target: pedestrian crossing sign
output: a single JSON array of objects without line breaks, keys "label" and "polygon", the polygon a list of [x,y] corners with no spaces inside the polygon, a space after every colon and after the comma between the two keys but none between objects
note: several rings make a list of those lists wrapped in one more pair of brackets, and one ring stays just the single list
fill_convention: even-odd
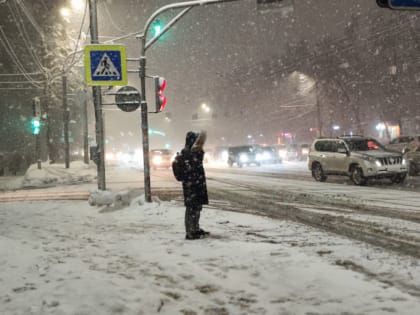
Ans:
[{"label": "pedestrian crossing sign", "polygon": [[85,72],[86,84],[90,86],[126,86],[127,84],[126,53],[125,46],[121,45],[102,45],[99,44],[95,45],[87,45],[84,50]]}]

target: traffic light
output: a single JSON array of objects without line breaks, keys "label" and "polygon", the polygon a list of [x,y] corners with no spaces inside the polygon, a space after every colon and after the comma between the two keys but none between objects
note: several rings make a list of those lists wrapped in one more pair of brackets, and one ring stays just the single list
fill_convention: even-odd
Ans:
[{"label": "traffic light", "polygon": [[155,88],[156,108],[156,113],[163,111],[164,108],[166,104],[167,100],[166,96],[163,93],[166,87],[166,80],[162,77],[154,77],[155,83]]},{"label": "traffic light", "polygon": [[35,117],[31,119],[31,130],[33,135],[39,135],[41,128],[41,122],[39,118]]},{"label": "traffic light", "polygon": [[32,103],[33,117],[41,118],[41,105],[39,97],[34,97],[32,101]]},{"label": "traffic light", "polygon": [[160,34],[162,30],[162,26],[159,20],[156,20],[153,24],[153,35],[154,37]]}]

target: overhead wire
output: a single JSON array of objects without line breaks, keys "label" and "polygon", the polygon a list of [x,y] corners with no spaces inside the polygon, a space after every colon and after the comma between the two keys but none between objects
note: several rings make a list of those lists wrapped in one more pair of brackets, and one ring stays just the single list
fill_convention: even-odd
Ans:
[{"label": "overhead wire", "polygon": [[100,3],[103,4],[104,10],[109,20],[114,28],[120,32],[124,34],[127,33],[126,31],[122,29],[117,25],[112,17],[111,12],[110,14],[109,9],[107,3],[104,1]]},{"label": "overhead wire", "polygon": [[37,87],[41,87],[37,84],[40,84],[44,81],[38,81],[34,80],[31,76],[26,73],[28,73],[25,68],[20,61],[16,54],[14,53],[13,48],[10,43],[2,27],[0,25],[0,40],[7,53],[8,53],[12,60],[18,68],[22,73],[24,77],[28,80],[29,83]]},{"label": "overhead wire", "polygon": [[[72,62],[71,60],[70,65],[67,69],[67,70],[71,68],[75,63],[74,64],[76,53],[77,53],[80,40],[82,32],[83,32],[83,28],[85,21],[86,18],[88,5],[87,0],[85,2],[84,11],[81,23],[79,30],[78,36],[73,53]],[[77,62],[79,61],[78,59]],[[64,70],[64,67],[63,68]]]},{"label": "overhead wire", "polygon": [[[13,73],[8,73],[6,74],[0,74],[0,77],[5,76],[5,77],[14,76],[23,76],[26,74],[19,73],[11,74]],[[44,72],[27,72],[26,75],[44,75]]]},{"label": "overhead wire", "polygon": [[[36,21],[32,14],[31,13],[26,7],[22,0],[15,0],[16,2],[24,13],[27,18],[34,28],[40,35],[43,39],[45,36],[43,32],[42,29]],[[43,3],[44,5],[45,7],[45,3]]]},{"label": "overhead wire", "polygon": [[[10,11],[17,27],[17,28],[22,36],[23,42],[27,49],[27,50],[34,60],[36,65],[40,68],[41,71],[45,72],[44,66],[42,64],[39,58],[35,52],[35,50],[30,40],[24,24],[20,13],[15,2],[15,7],[13,8],[9,1],[7,3]],[[19,17],[15,14],[18,13]]]}]

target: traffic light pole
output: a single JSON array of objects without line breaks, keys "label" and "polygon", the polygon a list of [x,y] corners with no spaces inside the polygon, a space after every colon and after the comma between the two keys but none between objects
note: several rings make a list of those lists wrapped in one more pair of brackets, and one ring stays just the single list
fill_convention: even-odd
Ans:
[{"label": "traffic light pole", "polygon": [[[139,74],[141,86],[141,122],[143,146],[144,176],[145,202],[151,202],[150,168],[149,159],[149,146],[148,123],[148,108],[146,100],[146,50],[150,47],[178,21],[195,6],[202,6],[212,4],[217,4],[225,2],[230,2],[239,1],[241,0],[197,0],[193,1],[189,1],[171,4],[162,7],[153,13],[149,18],[146,23],[142,34],[138,36],[141,42],[140,47]],[[146,43],[146,38],[148,30],[157,16],[166,11],[173,9],[185,8],[164,27],[160,33],[153,37],[150,41]],[[91,3],[94,0],[90,0]]]},{"label": "traffic light pole", "polygon": [[37,134],[35,136],[35,147],[37,163],[37,168],[40,169],[41,169],[41,155],[40,140],[40,136],[41,135]]},{"label": "traffic light pole", "polygon": [[88,133],[88,120],[87,97],[85,89],[83,92],[83,98],[82,102],[83,110],[83,142],[84,158],[84,162],[85,164],[89,164],[89,152]]},{"label": "traffic light pole", "polygon": [[[97,165],[98,181],[98,190],[106,190],[105,171],[105,153],[103,119],[102,107],[101,106],[102,101],[101,88],[98,86],[92,86],[93,96],[93,100],[95,112],[95,125],[97,148],[97,152],[98,161]],[[94,44],[99,44],[98,37],[97,12],[96,0],[89,0],[90,23],[91,43]]]}]

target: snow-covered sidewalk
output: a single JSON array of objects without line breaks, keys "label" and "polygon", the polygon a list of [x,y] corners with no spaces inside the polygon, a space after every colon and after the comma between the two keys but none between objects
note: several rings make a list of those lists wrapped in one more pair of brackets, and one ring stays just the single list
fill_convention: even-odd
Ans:
[{"label": "snow-covered sidewalk", "polygon": [[[380,250],[288,221],[277,221],[263,217],[217,210],[218,201],[212,201],[213,206],[202,211],[201,225],[213,233],[209,238],[191,241],[185,240],[183,222],[184,209],[178,201],[143,204],[140,197],[131,201],[130,206],[106,207],[91,206],[85,201],[13,202],[0,204],[0,314],[69,314],[73,315],[140,314],[229,315],[246,314],[418,314],[420,300],[397,286],[377,278],[374,273],[364,273],[356,266],[363,261],[370,261],[370,268],[380,274],[387,274],[393,267],[393,258],[377,263],[377,259],[384,253]],[[400,257],[395,263],[394,269],[404,283],[404,274],[419,280],[419,267],[413,259]],[[348,261],[349,254],[354,260]]]}]

